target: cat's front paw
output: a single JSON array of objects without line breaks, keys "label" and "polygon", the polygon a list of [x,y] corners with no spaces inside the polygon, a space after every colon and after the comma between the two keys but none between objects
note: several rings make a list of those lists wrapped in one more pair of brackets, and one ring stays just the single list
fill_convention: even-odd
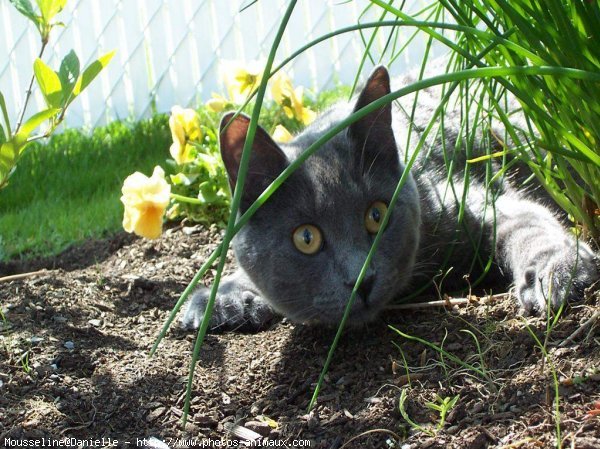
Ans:
[{"label": "cat's front paw", "polygon": [[597,280],[600,276],[594,259],[590,252],[582,251],[576,261],[571,255],[559,254],[549,258],[536,261],[523,270],[522,274],[516,279],[516,293],[521,305],[525,312],[530,314],[535,313],[544,314],[549,307],[555,311],[565,302],[583,299],[583,290]]},{"label": "cat's front paw", "polygon": [[[216,298],[209,325],[209,329],[214,331],[239,329],[252,330],[259,330],[264,328],[274,317],[272,310],[260,296],[251,291],[233,288],[223,293],[219,292]],[[185,330],[195,330],[200,326],[204,317],[211,289],[201,288],[194,292],[191,298],[187,303],[180,321],[180,326]]]}]

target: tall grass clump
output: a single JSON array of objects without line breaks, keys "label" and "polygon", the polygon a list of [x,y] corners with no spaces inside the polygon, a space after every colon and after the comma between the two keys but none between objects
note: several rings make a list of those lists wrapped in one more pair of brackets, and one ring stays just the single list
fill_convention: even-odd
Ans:
[{"label": "tall grass clump", "polygon": [[[598,2],[549,0],[545,2],[526,0],[464,1],[444,0],[437,3],[445,23],[456,23],[457,29],[451,58],[453,70],[458,70],[466,66],[507,68],[526,67],[547,67],[550,73],[525,76],[518,74],[482,80],[483,88],[497,100],[484,108],[484,112],[505,121],[510,144],[498,137],[499,142],[506,144],[503,152],[497,156],[515,155],[528,165],[538,182],[542,184],[559,206],[566,211],[586,237],[597,239],[600,235],[600,125],[598,118],[600,111],[600,93],[597,76],[600,72],[600,8]],[[525,126],[522,130],[509,121],[503,110],[503,95],[507,92],[517,99],[524,112]],[[414,18],[380,0],[371,1],[404,21]],[[440,41],[444,38],[433,25],[421,29]],[[473,108],[478,96],[462,92],[462,101],[469,95],[468,106]],[[470,91],[477,90],[477,84],[472,84]],[[574,76],[580,70],[584,77]]]},{"label": "tall grass clump", "polygon": [[[598,83],[566,77],[538,76],[508,78],[510,89],[520,102],[530,125],[538,132],[540,137],[513,149],[528,165],[537,178],[560,206],[593,238],[600,237],[600,131],[600,91]],[[497,36],[506,35],[506,39],[514,45],[507,45],[487,54],[484,59],[488,65],[503,66],[533,65],[562,67],[600,73],[600,11],[597,2],[549,0],[545,2],[518,0],[485,2],[481,1],[451,2],[448,6],[458,21],[463,21],[471,26],[488,26],[487,31]],[[463,39],[464,48],[477,52],[474,40]]]}]

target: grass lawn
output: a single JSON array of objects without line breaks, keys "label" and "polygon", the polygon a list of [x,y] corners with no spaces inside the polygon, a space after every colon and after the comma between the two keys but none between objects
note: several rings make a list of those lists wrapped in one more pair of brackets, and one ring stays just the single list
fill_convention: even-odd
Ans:
[{"label": "grass lawn", "polygon": [[[28,258],[56,254],[68,246],[91,237],[100,237],[121,230],[123,209],[120,201],[122,181],[136,170],[150,176],[155,165],[169,169],[166,159],[170,158],[169,149],[172,142],[166,113],[149,119],[136,122],[116,122],[95,129],[90,133],[71,129],[54,136],[45,144],[35,144],[27,149],[7,187],[0,191],[0,261],[17,257]],[[338,100],[349,96],[350,88],[343,86],[320,93],[314,101],[308,100],[308,105],[317,110],[321,110]],[[281,111],[271,104],[264,109],[261,124],[270,132],[275,125],[281,122]],[[216,129],[221,114],[211,114],[210,119]]]},{"label": "grass lawn", "polygon": [[0,260],[19,256],[30,257],[57,253],[70,244],[116,231],[121,228],[122,206],[119,200],[122,183],[125,177],[135,171],[141,171],[149,176],[155,165],[162,164],[169,155],[168,150],[171,140],[167,115],[158,115],[152,118],[133,123],[114,122],[106,126],[97,128],[90,134],[77,130],[68,130],[52,137],[48,143],[30,146],[21,160],[7,187],[0,192]]}]

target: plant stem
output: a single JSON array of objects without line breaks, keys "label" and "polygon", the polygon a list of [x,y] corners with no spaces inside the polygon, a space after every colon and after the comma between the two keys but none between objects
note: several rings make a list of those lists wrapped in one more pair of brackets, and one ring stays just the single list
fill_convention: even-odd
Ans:
[{"label": "plant stem", "polygon": [[200,205],[205,204],[205,201],[200,200],[196,198],[193,198],[173,193],[170,193],[170,197],[173,199],[187,203],[192,204],[196,204]]},{"label": "plant stem", "polygon": [[[35,74],[32,74],[28,89],[26,92],[25,102],[24,102],[22,110],[18,120],[14,134],[17,134],[21,126],[26,112],[27,106],[31,96],[34,80],[35,82]],[[44,52],[48,42],[47,40],[42,40],[42,44],[38,57],[40,60]]]}]

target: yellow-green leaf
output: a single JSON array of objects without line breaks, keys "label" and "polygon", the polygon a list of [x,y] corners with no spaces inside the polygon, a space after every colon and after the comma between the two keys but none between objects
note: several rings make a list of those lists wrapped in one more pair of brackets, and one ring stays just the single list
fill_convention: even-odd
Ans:
[{"label": "yellow-green leaf", "polygon": [[8,179],[15,170],[16,162],[18,158],[18,154],[16,146],[13,142],[9,140],[0,145],[0,189],[6,186],[8,182]]},{"label": "yellow-green leaf", "polygon": [[40,10],[42,16],[46,23],[49,23],[55,15],[59,13],[64,7],[66,4],[67,0],[35,0]]},{"label": "yellow-green leaf", "polygon": [[107,65],[115,54],[115,50],[114,50],[105,54],[95,61],[88,66],[79,77],[77,81],[73,90],[73,97],[79,95]]},{"label": "yellow-green leaf", "polygon": [[34,73],[38,84],[49,107],[54,108],[60,107],[62,98],[62,91],[60,79],[56,73],[44,63],[41,59],[37,58],[34,63]]},{"label": "yellow-green leaf", "polygon": [[479,162],[486,161],[493,158],[498,158],[511,153],[512,151],[508,150],[504,150],[504,151],[495,152],[490,154],[485,155],[471,159],[467,160],[467,163],[475,163]]},{"label": "yellow-green leaf", "polygon": [[17,154],[15,150],[15,146],[12,141],[7,141],[0,146],[0,171],[4,176],[7,175],[14,165],[17,157]]},{"label": "yellow-green leaf", "polygon": [[18,155],[25,149],[21,145],[26,142],[32,132],[45,121],[50,119],[59,113],[61,109],[55,108],[50,108],[35,114],[28,119],[21,127],[18,134],[15,137],[15,141],[20,148],[18,150]]}]

